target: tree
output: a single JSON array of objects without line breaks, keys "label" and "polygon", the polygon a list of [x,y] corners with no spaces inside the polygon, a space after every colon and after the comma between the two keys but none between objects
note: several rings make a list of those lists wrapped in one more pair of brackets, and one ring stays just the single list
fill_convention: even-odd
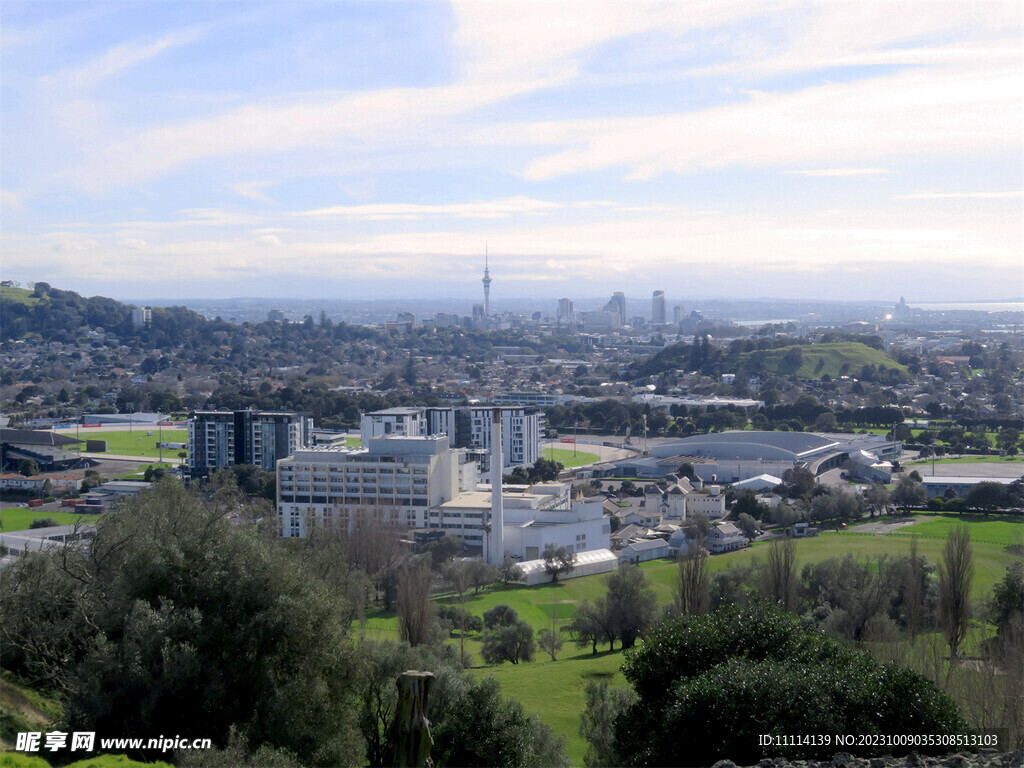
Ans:
[{"label": "tree", "polygon": [[38,462],[32,458],[25,459],[21,459],[18,464],[18,473],[23,476],[28,477],[39,475],[40,471]]},{"label": "tree", "polygon": [[796,542],[791,538],[773,540],[769,547],[764,578],[764,590],[768,599],[785,611],[791,611],[795,605],[796,577]]},{"label": "tree", "polygon": [[557,660],[556,656],[557,652],[561,650],[563,642],[558,633],[552,629],[544,628],[538,634],[537,640],[539,648],[550,655],[552,661]]},{"label": "tree", "polygon": [[475,594],[478,594],[485,587],[497,581],[499,577],[499,572],[497,567],[489,564],[481,560],[471,560],[468,566],[468,570],[470,582],[474,588]]},{"label": "tree", "polygon": [[751,515],[744,513],[740,513],[737,522],[737,526],[746,537],[752,542],[757,536],[757,521]]},{"label": "tree", "polygon": [[29,525],[29,530],[35,529],[58,526],[58,523],[53,518],[47,517],[39,518],[32,521]]},{"label": "tree", "polygon": [[397,594],[397,607],[400,638],[414,647],[421,644],[433,642],[436,634],[434,624],[436,610],[434,602],[428,598],[433,580],[433,574],[426,560],[415,560],[403,567],[398,575]]},{"label": "tree", "polygon": [[589,768],[612,768],[623,764],[616,748],[614,723],[616,719],[636,701],[636,696],[630,688],[612,688],[606,679],[599,682],[589,680],[585,689],[585,706],[580,716],[579,735],[589,744],[584,757],[584,764]]},{"label": "tree", "polygon": [[988,513],[1009,505],[1006,487],[1000,483],[992,481],[982,481],[972,486],[965,497],[965,503],[967,507]]},{"label": "tree", "polygon": [[678,614],[683,616],[698,615],[708,612],[710,601],[708,552],[697,541],[689,543],[685,553],[681,552],[677,565],[677,578],[673,585],[674,608]]},{"label": "tree", "polygon": [[592,654],[596,655],[598,643],[610,637],[606,629],[603,607],[592,603],[585,599],[577,607],[567,628],[577,647],[591,646]]},{"label": "tree", "polygon": [[622,565],[606,579],[607,589],[606,601],[607,621],[614,629],[623,649],[632,648],[638,638],[644,634],[657,618],[658,610],[656,595],[649,585],[643,573],[637,565],[628,563]]},{"label": "tree", "polygon": [[957,657],[960,645],[965,637],[970,617],[970,592],[973,580],[973,555],[968,527],[963,524],[949,531],[938,571],[939,613],[944,636],[953,660]]},{"label": "tree", "polygon": [[[881,663],[807,627],[800,618],[763,604],[752,606],[732,606],[706,616],[666,618],[648,634],[642,647],[624,660],[623,673],[637,695],[636,702],[614,718],[614,755],[618,765],[675,765],[684,754],[688,764],[711,765],[726,755],[741,765],[756,764],[765,754],[757,739],[763,733],[781,736],[794,731],[817,733],[857,731],[875,734],[957,733],[967,726],[953,701],[932,682],[908,668]],[[830,759],[835,745],[804,744],[772,747],[772,753],[790,759]],[[870,741],[845,749],[861,757],[926,751],[917,745],[874,744]],[[942,753],[949,748],[936,745],[927,751]]]},{"label": "tree", "polygon": [[926,499],[926,493],[924,489],[920,487],[919,483],[910,477],[904,477],[900,481],[892,493],[891,498],[893,503],[902,508],[905,512],[911,507],[917,507],[924,503]]},{"label": "tree", "polygon": [[503,584],[507,585],[512,582],[521,581],[524,577],[524,572],[521,566],[510,556],[505,556],[502,564],[499,569],[499,575]]},{"label": "tree", "polygon": [[887,488],[881,483],[874,483],[864,492],[864,500],[866,505],[870,511],[872,519],[877,514],[882,514],[887,510],[891,502],[891,495]]},{"label": "tree", "polygon": [[692,480],[696,479],[695,471],[692,463],[688,462],[682,462],[677,470],[677,475],[681,478],[686,478]]},{"label": "tree", "polygon": [[[162,732],[207,734],[218,747],[226,745],[233,730],[256,744],[288,749],[303,763],[349,764],[361,760],[361,741],[356,728],[350,671],[355,661],[340,607],[345,598],[323,582],[308,566],[272,542],[235,527],[222,510],[190,493],[178,483],[165,480],[136,500],[126,501],[117,515],[103,516],[90,549],[66,548],[20,558],[0,576],[0,594],[4,608],[1,650],[5,667],[62,693],[67,729],[155,736]],[[142,756],[160,757],[159,752],[142,750]]]},{"label": "tree", "polygon": [[521,661],[530,662],[536,649],[532,628],[527,622],[520,620],[515,610],[507,605],[499,605],[484,614],[484,624],[488,628],[483,638],[482,653],[485,662],[489,664],[500,664],[507,660],[516,665]]},{"label": "tree", "polygon": [[815,488],[816,482],[814,475],[804,467],[795,467],[784,471],[783,476],[783,482],[787,487],[787,495],[792,498],[809,497]]},{"label": "tree", "polygon": [[557,546],[553,543],[548,542],[545,546],[542,556],[544,563],[545,570],[551,577],[553,583],[558,580],[559,575],[569,573],[574,569],[576,561],[576,557],[575,553],[569,553],[565,546]]},{"label": "tree", "polygon": [[1002,580],[994,586],[992,597],[988,605],[988,619],[997,627],[997,633],[1001,636],[1015,631],[1019,633],[1024,629],[1024,563],[1016,560],[1008,569]]}]

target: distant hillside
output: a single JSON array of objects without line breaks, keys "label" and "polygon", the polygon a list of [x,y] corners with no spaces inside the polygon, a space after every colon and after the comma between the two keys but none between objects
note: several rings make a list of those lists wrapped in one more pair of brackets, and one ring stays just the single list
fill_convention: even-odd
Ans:
[{"label": "distant hillside", "polygon": [[838,342],[830,343],[793,345],[776,349],[741,353],[726,359],[750,372],[763,366],[769,373],[781,375],[793,375],[803,379],[820,378],[826,374],[834,378],[844,375],[857,376],[865,366],[873,366],[877,369],[886,368],[907,372],[906,366],[900,364],[881,351],[858,342]]},{"label": "distant hillside", "polygon": [[[716,349],[701,368],[705,373],[718,372],[741,372],[754,373],[762,370],[771,375],[793,375],[803,379],[820,378],[826,374],[834,378],[845,375],[859,376],[866,365],[877,369],[895,369],[906,374],[906,368],[879,350],[860,342],[833,342],[814,344],[795,344],[774,349],[722,354]],[[680,343],[665,348],[638,365],[636,370],[638,376],[656,376],[669,370],[693,370],[693,345]]]},{"label": "distant hillside", "polygon": [[100,328],[123,339],[133,339],[145,346],[173,344],[181,340],[181,332],[193,332],[212,324],[196,313],[183,307],[153,308],[151,323],[143,327],[133,326],[131,319],[132,307],[110,298],[102,297],[85,298],[74,292],[54,288],[45,283],[37,283],[32,290],[0,285],[0,340],[21,339],[36,334],[46,341],[71,341],[96,328]]}]

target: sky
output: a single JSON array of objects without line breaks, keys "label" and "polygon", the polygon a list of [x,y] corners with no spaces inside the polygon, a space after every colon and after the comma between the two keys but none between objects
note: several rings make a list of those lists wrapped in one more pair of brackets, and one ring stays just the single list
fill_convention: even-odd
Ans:
[{"label": "sky", "polygon": [[16,2],[1,0],[0,13],[0,278],[131,300],[239,297],[350,298],[461,297],[481,302],[485,250],[492,279],[491,298],[553,298],[665,292],[670,302],[701,297],[938,301],[1001,299],[1024,295],[1024,2],[903,0],[600,2],[471,0],[452,2]]}]

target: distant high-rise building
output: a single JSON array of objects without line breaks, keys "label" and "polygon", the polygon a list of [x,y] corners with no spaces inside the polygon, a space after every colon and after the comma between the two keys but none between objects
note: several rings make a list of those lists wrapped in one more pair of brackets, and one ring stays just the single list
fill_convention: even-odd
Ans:
[{"label": "distant high-rise building", "polygon": [[626,324],[626,302],[624,292],[614,292],[608,303],[604,307],[602,311],[611,312],[617,315],[619,320],[619,325],[622,326]]},{"label": "distant high-rise building", "polygon": [[279,322],[283,323],[285,318],[284,312],[279,309],[272,309],[268,311],[267,322]]},{"label": "distant high-rise building", "polygon": [[488,256],[486,246],[485,248],[485,269],[484,276],[482,280],[484,291],[484,303],[483,305],[484,315],[490,317],[489,293],[492,280],[489,274]]},{"label": "distant high-rise building", "polygon": [[133,307],[131,312],[132,324],[135,326],[141,326],[150,323],[152,319],[152,310],[148,307]]},{"label": "distant high-rise building", "polygon": [[574,309],[574,305],[572,300],[568,298],[561,298],[558,303],[557,317],[559,321],[572,319]]},{"label": "distant high-rise building", "polygon": [[655,325],[663,325],[666,321],[666,307],[665,292],[662,290],[654,290],[652,297],[652,311],[651,322]]},{"label": "distant high-rise building", "polygon": [[675,305],[673,311],[673,322],[678,323],[682,322],[686,318],[684,305]]},{"label": "distant high-rise building", "polygon": [[480,304],[475,304],[472,308],[472,320],[474,324],[482,321],[486,316],[485,306]]}]

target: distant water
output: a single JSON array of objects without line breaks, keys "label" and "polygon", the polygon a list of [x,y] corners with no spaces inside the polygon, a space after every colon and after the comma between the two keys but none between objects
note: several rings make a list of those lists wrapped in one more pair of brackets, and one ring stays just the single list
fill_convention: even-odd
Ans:
[{"label": "distant water", "polygon": [[969,311],[992,312],[1024,312],[1024,300],[1007,302],[950,302],[946,303],[916,302],[907,305],[913,308],[917,308],[927,311]]}]

